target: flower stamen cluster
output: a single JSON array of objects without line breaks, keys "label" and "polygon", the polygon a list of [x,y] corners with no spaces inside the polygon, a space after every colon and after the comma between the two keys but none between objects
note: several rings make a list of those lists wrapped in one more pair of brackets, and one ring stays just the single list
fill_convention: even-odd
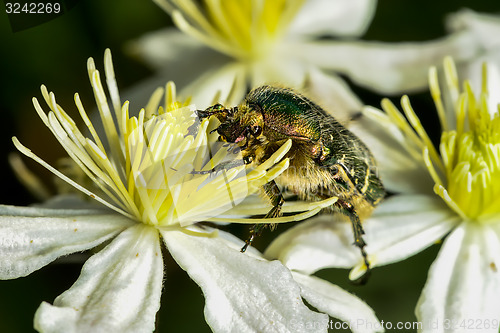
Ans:
[{"label": "flower stamen cluster", "polygon": [[414,155],[420,153],[435,183],[434,190],[445,202],[452,209],[464,219],[481,222],[488,221],[491,216],[499,213],[500,193],[500,121],[498,105],[488,105],[489,96],[487,88],[487,67],[483,65],[481,92],[475,96],[469,81],[465,81],[461,91],[455,66],[451,58],[446,58],[444,63],[447,91],[453,112],[445,112],[445,101],[443,101],[436,68],[431,68],[429,73],[430,89],[438,114],[442,130],[439,151],[435,148],[412,108],[407,96],[403,96],[401,104],[407,120],[388,99],[384,100],[382,106],[389,116],[407,136],[408,150]]},{"label": "flower stamen cluster", "polygon": [[170,13],[179,29],[219,51],[239,59],[257,59],[271,52],[276,39],[280,38],[303,4],[303,0],[255,1],[202,1],[202,7],[192,1],[178,0],[156,0],[159,6]]},{"label": "flower stamen cluster", "polygon": [[[33,104],[42,121],[52,132],[71,158],[93,183],[93,189],[85,188],[44,161],[21,144],[17,138],[13,138],[14,143],[21,152],[37,161],[66,182],[115,211],[136,221],[155,226],[185,227],[200,221],[251,223],[275,223],[297,221],[313,215],[337,199],[332,198],[319,202],[298,204],[293,207],[284,207],[284,212],[307,211],[300,214],[278,218],[271,220],[241,218],[218,216],[232,208],[231,214],[239,215],[237,204],[265,184],[279,176],[288,167],[289,161],[284,156],[292,146],[290,140],[280,147],[268,160],[257,166],[251,168],[245,165],[238,147],[218,142],[216,133],[211,133],[218,125],[217,119],[204,119],[200,122],[195,113],[194,106],[188,106],[189,101],[181,102],[176,100],[175,85],[171,82],[166,85],[165,107],[160,105],[164,91],[162,87],[156,90],[146,107],[136,116],[129,116],[129,101],[121,104],[116,84],[110,50],[105,53],[105,69],[107,86],[113,107],[113,113],[110,107],[98,72],[91,57],[88,62],[88,71],[106,137],[102,140],[85,110],[78,94],[75,94],[75,102],[81,117],[92,138],[86,137],[78,128],[75,122],[56,102],[55,95],[44,86],[41,87],[42,94],[51,111],[46,115],[37,99],[33,98]],[[248,217],[269,209],[269,205],[259,204]]]}]

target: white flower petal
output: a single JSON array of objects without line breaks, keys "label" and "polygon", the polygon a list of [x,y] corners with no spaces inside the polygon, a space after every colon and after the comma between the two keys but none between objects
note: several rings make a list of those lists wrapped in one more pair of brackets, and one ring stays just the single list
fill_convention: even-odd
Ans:
[{"label": "white flower petal", "polygon": [[8,206],[0,205],[0,279],[12,279],[28,275],[46,265],[61,256],[95,247],[113,236],[134,222],[120,215],[112,214],[102,210],[86,210],[52,209]]},{"label": "white flower petal", "polygon": [[485,55],[476,59],[460,67],[461,73],[463,73],[462,77],[466,78],[470,80],[473,91],[478,94],[480,93],[482,86],[482,76],[477,74],[482,73],[482,67],[485,63],[488,69],[487,82],[488,91],[490,92],[487,97],[488,109],[492,117],[498,111],[497,107],[500,102],[500,95],[496,92],[500,91],[500,46],[494,53]]},{"label": "white flower petal", "polygon": [[450,31],[454,32],[466,30],[471,30],[474,34],[481,42],[486,50],[493,49],[500,47],[500,16],[497,14],[487,14],[477,13],[469,9],[462,9],[456,13],[452,14],[447,17],[447,27]]},{"label": "white flower petal", "polygon": [[301,285],[302,295],[307,302],[317,309],[343,321],[349,324],[351,331],[355,333],[368,332],[380,332],[384,331],[373,310],[362,300],[339,287],[319,278],[313,276],[309,276],[296,272],[292,272],[294,279]]},{"label": "white flower petal", "polygon": [[263,332],[267,331],[284,332],[298,332],[303,331],[294,324],[300,322],[317,323],[326,332],[328,317],[310,310],[304,305],[300,295],[300,288],[293,279],[289,270],[276,261],[268,262],[248,253],[239,253],[243,242],[232,236],[220,231],[222,237],[208,238],[189,236],[181,232],[170,231],[161,233],[168,249],[177,262],[202,289],[206,299],[205,314],[206,319],[213,331],[220,332]]},{"label": "white flower petal", "polygon": [[[173,28],[168,28],[148,34],[132,42],[128,46],[129,51],[142,59],[152,67],[158,70],[157,74],[135,85],[121,94],[126,99],[132,102],[131,110],[139,109],[147,104],[151,93],[158,87],[164,87],[168,80],[174,81],[177,87],[183,88],[190,84],[193,89],[204,88],[200,99],[197,91],[189,89],[183,91],[181,99],[190,96],[196,98],[192,101],[200,108],[204,108],[212,104],[215,93],[219,90],[224,89],[221,95],[221,102],[225,98],[229,89],[233,83],[236,73],[228,75],[224,66],[228,63],[229,58],[215,51],[194,39],[188,37],[183,33]],[[213,76],[222,75],[218,82]],[[243,98],[243,91],[238,98],[238,102]]]},{"label": "white flower petal", "polygon": [[356,83],[382,94],[407,93],[413,90],[422,90],[428,86],[428,67],[440,64],[445,55],[453,54],[455,61],[459,62],[474,57],[480,52],[480,48],[472,33],[467,31],[452,35],[442,39],[429,42],[389,43],[369,42],[346,42],[324,41],[303,43],[302,47],[298,51],[302,50],[301,57],[322,68],[334,70],[346,75]]},{"label": "white flower petal", "polygon": [[[363,223],[366,234],[364,238],[367,243],[366,250],[373,266],[384,265],[404,259],[426,248],[445,235],[458,219],[437,196],[411,195],[396,195],[385,200],[376,209],[373,215]],[[264,254],[268,257],[280,259],[290,269],[311,274],[321,269],[331,267],[350,268],[356,265],[362,266],[362,259],[359,249],[353,245],[353,237],[351,224],[332,215],[322,215],[289,230],[278,237],[269,247]]]},{"label": "white flower petal", "polygon": [[352,91],[344,80],[338,76],[334,75],[328,75],[321,71],[313,67],[309,72],[304,89],[312,99],[321,106],[336,119],[342,123],[347,123],[355,115],[359,113],[363,105],[359,98]]},{"label": "white flower petal", "polygon": [[[54,196],[41,203],[37,203],[30,206],[35,207],[57,209],[101,209],[103,210],[108,209],[98,202],[94,200],[83,200],[81,194],[72,193],[74,194],[63,194]],[[109,212],[113,212],[110,209]]]},{"label": "white flower petal", "polygon": [[163,263],[158,233],[156,229],[143,225],[137,225],[126,230],[119,235],[104,249],[90,258],[85,264],[79,278],[71,288],[56,298],[53,305],[43,302],[35,314],[35,329],[45,332],[151,332],[155,329],[155,315],[159,308],[163,275]]},{"label": "white flower petal", "polygon": [[[497,112],[497,105],[500,104],[500,95],[495,92],[500,91],[500,44],[496,49],[477,57],[473,60],[461,64],[458,68],[461,78],[467,79],[470,83],[473,91],[478,97],[483,87],[483,74],[482,67],[486,64],[488,72],[487,73],[487,80],[486,85],[488,88],[489,93],[487,97],[488,110],[492,116]],[[449,121],[453,127],[455,125],[456,119],[452,117],[450,118],[454,121]],[[445,99],[445,103],[450,101]]]},{"label": "white flower petal", "polygon": [[383,265],[403,260],[417,253],[434,244],[447,234],[461,219],[436,195],[396,195],[385,199],[375,210],[372,216],[365,221],[364,228],[366,233],[367,249],[369,255],[373,254],[373,265]]},{"label": "white flower petal", "polygon": [[500,277],[497,266],[500,261],[500,246],[499,235],[488,226],[464,222],[447,237],[437,258],[430,268],[428,278],[416,308],[416,316],[423,325],[423,332],[498,332],[498,327],[491,322],[500,319]]},{"label": "white flower petal", "polygon": [[[474,91],[480,93],[482,82],[482,72],[481,68],[484,63],[488,63],[488,81],[487,85],[490,92],[498,91],[499,87],[499,81],[498,68],[500,68],[500,16],[497,14],[487,14],[477,13],[468,9],[464,9],[447,17],[448,28],[452,31],[470,31],[480,42],[484,48],[480,55],[469,61],[458,64],[458,71],[461,75],[461,77],[470,80]],[[496,105],[500,102],[498,99],[498,94],[491,93],[488,97],[489,110],[496,110]]]},{"label": "white flower petal", "polygon": [[262,61],[258,61],[251,64],[250,71],[251,76],[250,81],[252,87],[256,87],[265,84],[273,84],[280,83],[293,88],[298,88],[302,86],[306,77],[307,70],[309,69],[306,64],[294,57],[289,56],[295,52],[294,48],[289,48],[288,45],[280,45],[281,47],[275,49],[273,53]]},{"label": "white flower petal", "polygon": [[235,92],[232,92],[231,101],[228,101],[228,98],[235,81],[239,82],[246,76],[246,70],[244,66],[236,62],[231,62],[221,66],[207,67],[215,69],[206,72],[182,89],[180,95],[184,97],[193,96],[193,103],[200,108],[205,108],[213,104],[214,104],[214,96],[220,93],[219,102],[225,102],[235,103],[235,99],[238,102],[243,99],[245,92],[245,85],[243,84],[236,85],[239,90]]},{"label": "white flower petal", "polygon": [[323,268],[333,267],[350,268],[358,261],[359,251],[352,245],[353,241],[351,224],[346,221],[340,221],[338,217],[324,214],[311,219],[296,226],[288,230],[276,238],[265,251],[265,257],[279,259],[284,265],[293,270],[311,274]]},{"label": "white flower petal", "polygon": [[373,0],[307,0],[289,27],[290,34],[319,36],[323,35],[342,36],[360,36],[365,32],[374,15],[377,1]]},{"label": "white flower petal", "polygon": [[179,59],[186,60],[196,60],[200,53],[204,55],[204,62],[216,54],[216,52],[205,46],[196,39],[187,37],[184,33],[175,28],[166,28],[145,34],[139,38],[128,43],[127,50],[132,54],[142,59],[152,67],[158,69],[163,69],[173,61],[177,64]]},{"label": "white flower petal", "polygon": [[393,122],[388,117],[385,113],[373,108],[364,108],[362,116],[348,124],[348,128],[364,142],[373,154],[377,162],[379,175],[386,189],[391,192],[402,193],[431,193],[434,183],[424,163],[421,152],[415,150],[413,155],[407,149],[407,139]]}]

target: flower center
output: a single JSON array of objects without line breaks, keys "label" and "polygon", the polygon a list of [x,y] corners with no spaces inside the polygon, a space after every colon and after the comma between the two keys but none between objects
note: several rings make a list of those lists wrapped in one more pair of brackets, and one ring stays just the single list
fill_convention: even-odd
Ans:
[{"label": "flower center", "polygon": [[246,177],[245,168],[243,163],[233,169],[223,168],[227,158],[238,159],[238,155],[231,152],[232,147],[226,147],[207,136],[207,128],[215,122],[206,119],[199,124],[192,111],[185,107],[163,113],[160,108],[159,115],[153,115],[145,123],[141,114],[137,120],[134,116],[129,119],[128,130],[125,134],[125,142],[127,142],[127,177],[129,181],[129,192],[141,221],[147,224],[158,225],[166,225],[179,224],[183,226],[221,214],[243,200],[249,193],[246,179],[237,181],[238,177]]},{"label": "flower center", "polygon": [[462,93],[460,98],[463,102],[457,105],[457,130],[443,132],[441,140],[441,153],[446,171],[447,185],[447,190],[450,197],[468,218],[479,221],[487,221],[489,216],[500,213],[500,122],[498,110],[490,110],[487,103],[488,97],[487,91],[483,88],[478,103],[469,88],[467,92]]},{"label": "flower center", "polygon": [[490,217],[500,214],[500,126],[499,105],[492,105],[489,98],[487,80],[487,68],[484,64],[482,75],[482,89],[477,99],[468,81],[464,81],[464,91],[460,90],[455,66],[451,57],[446,57],[444,63],[444,70],[451,107],[446,108],[441,96],[436,67],[431,68],[429,74],[430,90],[435,103],[441,126],[443,130],[438,153],[411,106],[407,96],[403,96],[401,104],[407,120],[388,99],[382,100],[382,105],[388,116],[400,129],[407,140],[407,149],[417,159],[422,158],[434,182],[434,192],[442,198],[446,204],[464,219],[480,223],[487,223],[498,220]]},{"label": "flower center", "polygon": [[[332,197],[321,201],[283,206],[283,212],[297,214],[269,219],[245,218],[250,215],[266,214],[270,208],[265,201],[240,208],[237,204],[283,173],[288,168],[289,159],[285,156],[292,146],[292,141],[288,140],[261,164],[248,166],[244,164],[240,148],[235,145],[217,141],[218,134],[213,132],[221,123],[214,117],[200,120],[191,107],[185,107],[190,102],[181,103],[176,100],[175,85],[169,81],[165,89],[159,88],[154,92],[145,108],[140,111],[138,116],[129,117],[129,102],[121,103],[115,79],[110,50],[106,50],[104,61],[107,87],[111,98],[111,109],[98,71],[92,58],[87,61],[88,71],[104,132],[105,141],[101,139],[84,108],[79,96],[75,93],[75,103],[90,135],[86,137],[76,125],[75,121],[57,103],[54,93],[48,91],[45,85],[41,87],[42,94],[50,110],[47,114],[35,97],[33,104],[42,121],[52,132],[74,162],[91,182],[90,189],[83,186],[43,160],[13,137],[13,142],[20,152],[36,161],[67,183],[107,207],[135,221],[155,226],[178,228],[196,234],[200,233],[184,228],[190,225],[202,221],[238,223],[284,223],[305,219],[332,205],[338,198]],[[159,106],[165,91],[165,107]],[[226,216],[219,215],[230,210]]]},{"label": "flower center", "polygon": [[275,0],[271,1],[239,0],[203,1],[204,13],[193,1],[179,0],[173,0],[165,9],[170,12],[175,22],[180,29],[205,43],[209,46],[237,58],[249,60],[255,60],[264,57],[273,51],[273,47],[284,32],[303,4],[303,0]]},{"label": "flower center", "polygon": [[[234,207],[247,196],[257,191],[260,187],[281,174],[288,166],[288,158],[283,158],[291,146],[291,141],[283,145],[266,161],[252,169],[246,168],[239,148],[217,141],[217,134],[211,132],[219,125],[216,119],[204,119],[200,122],[193,109],[176,100],[175,86],[172,82],[166,84],[166,89],[159,88],[154,92],[145,108],[140,111],[138,116],[129,117],[129,102],[121,104],[115,80],[110,51],[105,51],[105,72],[114,111],[113,115],[93,59],[89,59],[87,66],[104,131],[106,141],[102,140],[90,120],[77,93],[74,100],[91,137],[85,137],[76,125],[75,121],[58,105],[54,94],[42,86],[42,94],[51,110],[47,115],[36,98],[32,102],[45,125],[49,127],[74,162],[92,182],[92,190],[85,188],[38,157],[13,137],[13,142],[22,153],[34,159],[70,185],[115,211],[142,223],[158,226],[184,227],[216,216]],[[165,107],[159,106],[165,91]]]}]

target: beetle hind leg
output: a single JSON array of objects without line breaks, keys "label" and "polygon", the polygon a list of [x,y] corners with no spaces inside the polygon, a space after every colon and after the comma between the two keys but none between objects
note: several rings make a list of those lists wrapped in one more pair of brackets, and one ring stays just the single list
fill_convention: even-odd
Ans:
[{"label": "beetle hind leg", "polygon": [[354,237],[354,241],[353,245],[357,246],[359,248],[363,258],[364,263],[366,267],[366,271],[364,275],[359,280],[363,285],[366,281],[370,273],[370,264],[367,253],[365,249],[366,243],[363,238],[363,236],[365,233],[362,225],[358,215],[352,205],[339,199],[335,205],[339,210],[343,214],[349,217],[352,225]]}]

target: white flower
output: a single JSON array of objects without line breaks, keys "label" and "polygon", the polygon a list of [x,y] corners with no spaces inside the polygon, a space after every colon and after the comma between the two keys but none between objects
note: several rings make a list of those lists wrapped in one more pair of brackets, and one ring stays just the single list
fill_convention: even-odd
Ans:
[{"label": "white flower", "polygon": [[[290,142],[283,145],[270,159],[252,170],[243,165],[215,172],[197,173],[222,166],[234,147],[216,146],[215,135],[208,134],[216,125],[213,120],[206,119],[198,124],[192,109],[176,101],[174,84],[168,83],[164,107],[159,107],[164,89],[158,89],[138,117],[129,117],[128,102],[121,104],[112,66],[111,54],[108,49],[105,54],[106,81],[114,112],[110,108],[93,60],[89,58],[88,71],[105,133],[105,141],[100,138],[88,117],[79,96],[75,95],[76,105],[91,137],[85,137],[72,119],[56,102],[55,95],[42,86],[42,94],[51,111],[47,115],[34,97],[33,102],[39,116],[71,157],[93,182],[94,188],[84,188],[39,158],[13,137],[14,144],[21,152],[37,161],[61,178],[105,206],[93,208],[70,208],[65,201],[58,203],[63,208],[44,208],[0,206],[0,279],[11,279],[26,276],[62,256],[92,248],[104,243],[105,247],[90,258],[84,265],[80,276],[73,286],[55,299],[53,305],[43,302],[35,314],[35,329],[45,332],[150,332],[155,329],[155,315],[159,308],[164,272],[160,238],[175,260],[201,288],[206,298],[205,317],[211,328],[218,332],[260,332],[264,331],[301,332],[305,324],[314,325],[316,331],[327,331],[328,315],[310,310],[302,301],[302,296],[319,310],[342,319],[362,319],[370,323],[378,323],[371,309],[360,300],[328,282],[297,274],[293,275],[278,261],[268,262],[255,248],[240,254],[243,242],[228,233],[196,224],[199,220],[251,223],[257,220],[235,218],[246,208],[232,207],[286,169],[289,160],[282,158],[290,147]],[[333,198],[318,203],[291,205],[285,210],[306,212],[275,220],[281,222],[306,218],[337,199]],[[253,214],[265,213],[270,208],[261,204],[252,208]],[[219,215],[230,208],[225,217]]]},{"label": "white flower", "polygon": [[[389,191],[398,193],[382,202],[365,224],[367,250],[372,266],[383,265],[402,260],[419,252],[446,237],[438,256],[430,269],[427,282],[423,290],[416,309],[417,318],[422,323],[424,332],[465,332],[467,327],[474,327],[469,331],[498,332],[500,313],[500,276],[498,272],[500,260],[500,73],[497,66],[483,67],[481,85],[474,87],[467,81],[461,86],[452,59],[447,57],[444,68],[447,88],[442,97],[436,67],[430,70],[430,88],[437,110],[442,131],[439,149],[435,148],[412,108],[407,95],[402,98],[403,115],[388,99],[381,102],[386,114],[370,107],[364,111],[371,126],[364,127],[365,140],[378,159],[382,180]],[[353,279],[362,272],[362,258],[349,244],[351,237],[348,224],[334,223],[322,216],[293,229],[278,238],[265,253],[269,256],[278,258],[293,270],[310,273],[326,267],[356,267],[351,273]]]},{"label": "white flower", "polygon": [[476,77],[475,73],[476,67],[484,62],[493,63],[500,67],[500,15],[494,14],[477,13],[469,9],[463,9],[455,13],[451,14],[447,17],[447,22],[448,30],[453,32],[468,33],[472,34],[479,47],[480,52],[474,57],[463,63],[458,63],[458,68],[465,77]]},{"label": "white flower", "polygon": [[[278,83],[297,88],[305,86],[314,99],[330,110],[339,110],[336,115],[361,109],[362,104],[338,74],[346,75],[355,83],[382,93],[391,93],[425,88],[427,69],[448,54],[454,54],[461,60],[477,55],[477,45],[470,31],[459,32],[443,39],[427,42],[387,43],[352,40],[364,33],[373,17],[377,1],[373,0],[331,0],[233,1],[154,0],[170,14],[178,28],[193,38],[187,38],[180,32],[173,28],[151,33],[132,43],[132,50],[154,67],[175,77],[175,71],[192,72],[194,81],[184,91],[196,91],[196,104],[203,105],[210,103],[215,91],[221,90],[221,100],[227,101],[227,94],[235,80],[243,82],[234,102],[239,102],[245,91],[246,85],[253,87],[266,83]],[[323,37],[335,37],[341,39],[334,40]],[[175,66],[170,65],[175,60]]]}]

